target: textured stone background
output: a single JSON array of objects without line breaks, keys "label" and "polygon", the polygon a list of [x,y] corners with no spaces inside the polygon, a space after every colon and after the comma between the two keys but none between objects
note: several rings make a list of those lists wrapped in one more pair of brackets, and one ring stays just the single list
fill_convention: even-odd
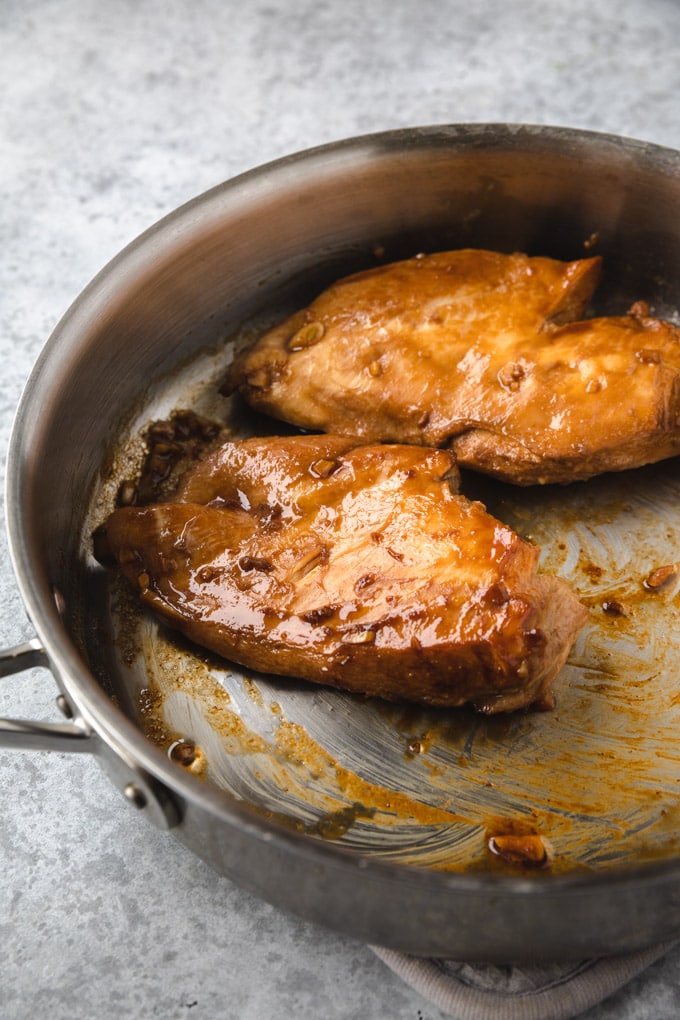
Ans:
[{"label": "textured stone background", "polygon": [[[85,284],[121,247],[163,214],[214,184],[262,162],[319,143],[373,130],[434,122],[519,121],[595,128],[680,148],[680,4],[667,0],[575,0],[565,5],[546,0],[365,0],[256,0],[1,0],[0,5],[0,448],[4,464],[12,416],[31,366],[54,325]],[[88,756],[0,753],[2,788],[0,912],[0,1015],[17,1020],[49,1013],[53,1020],[118,1016],[250,1020],[271,1016],[304,1020],[438,1020],[442,1015],[409,989],[364,947],[291,919],[239,890],[133,814]],[[680,954],[678,949],[588,1015],[587,1020],[670,1020],[680,1015]],[[50,676],[33,672],[2,683],[0,714],[55,719]],[[8,646],[32,635],[12,575],[3,531],[0,541],[0,640]]]}]

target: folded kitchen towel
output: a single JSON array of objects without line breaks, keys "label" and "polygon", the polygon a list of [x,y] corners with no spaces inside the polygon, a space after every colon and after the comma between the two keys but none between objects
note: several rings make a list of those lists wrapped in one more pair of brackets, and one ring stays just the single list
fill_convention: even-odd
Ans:
[{"label": "folded kitchen towel", "polygon": [[423,959],[377,946],[370,946],[374,953],[411,987],[443,1012],[458,1020],[571,1020],[618,990],[671,949],[675,942],[667,942],[651,948],[615,957],[592,959],[561,964],[557,963],[506,966],[455,962],[441,959]]}]

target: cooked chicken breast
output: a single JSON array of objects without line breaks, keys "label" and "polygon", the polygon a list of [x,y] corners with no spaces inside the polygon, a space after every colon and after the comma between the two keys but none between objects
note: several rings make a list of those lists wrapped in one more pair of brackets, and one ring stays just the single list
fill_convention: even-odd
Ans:
[{"label": "cooked chicken breast", "polygon": [[244,440],[225,444],[190,468],[172,502],[116,509],[106,524],[108,547],[145,604],[193,641],[253,670],[287,675],[388,699],[452,706],[470,703],[489,714],[524,707],[544,698],[585,621],[586,611],[563,579],[537,574],[538,550],[486,512],[483,506],[454,493],[458,475],[450,453],[408,445],[357,445],[357,439],[328,435]]},{"label": "cooked chicken breast", "polygon": [[600,274],[599,258],[568,262],[475,250],[462,250],[415,258],[350,276],[326,290],[308,307],[262,337],[231,365],[225,391],[238,390],[254,408],[306,429],[357,435],[368,442],[393,441],[451,448],[460,464],[521,485],[575,480],[660,460],[680,452],[680,329],[652,317],[641,302],[627,315],[581,321]]}]

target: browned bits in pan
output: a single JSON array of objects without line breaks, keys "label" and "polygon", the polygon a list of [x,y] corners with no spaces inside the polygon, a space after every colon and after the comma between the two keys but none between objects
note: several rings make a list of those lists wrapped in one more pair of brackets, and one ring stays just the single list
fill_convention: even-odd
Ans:
[{"label": "browned bits in pan", "polygon": [[192,765],[196,758],[196,748],[193,742],[185,740],[178,740],[173,743],[168,751],[169,758],[174,761],[182,765],[187,766]]},{"label": "browned bits in pan", "polygon": [[510,864],[531,868],[540,868],[548,866],[550,858],[546,844],[540,835],[532,834],[500,834],[489,837],[487,845],[490,852]]},{"label": "browned bits in pan", "polygon": [[627,611],[625,605],[618,600],[614,599],[606,600],[602,603],[602,607],[605,613],[614,616],[627,616]]},{"label": "browned bits in pan", "polygon": [[144,505],[165,497],[171,493],[182,470],[209,448],[221,431],[221,426],[189,410],[180,409],[174,412],[168,419],[152,422],[146,431],[147,454],[138,478],[124,481],[119,489],[118,502],[119,506]]},{"label": "browned bits in pan", "polygon": [[677,567],[673,563],[655,568],[643,581],[643,586],[650,591],[657,591],[664,587],[677,577]]}]

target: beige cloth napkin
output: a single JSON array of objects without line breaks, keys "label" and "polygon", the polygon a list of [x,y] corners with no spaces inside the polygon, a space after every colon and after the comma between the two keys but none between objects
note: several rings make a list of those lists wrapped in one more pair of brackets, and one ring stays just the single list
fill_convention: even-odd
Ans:
[{"label": "beige cloth napkin", "polygon": [[618,990],[671,949],[677,942],[667,942],[654,947],[625,955],[560,964],[541,964],[520,966],[460,963],[438,959],[421,959],[389,949],[375,946],[370,947],[377,956],[411,987],[443,1012],[458,1020],[571,1020]]}]

